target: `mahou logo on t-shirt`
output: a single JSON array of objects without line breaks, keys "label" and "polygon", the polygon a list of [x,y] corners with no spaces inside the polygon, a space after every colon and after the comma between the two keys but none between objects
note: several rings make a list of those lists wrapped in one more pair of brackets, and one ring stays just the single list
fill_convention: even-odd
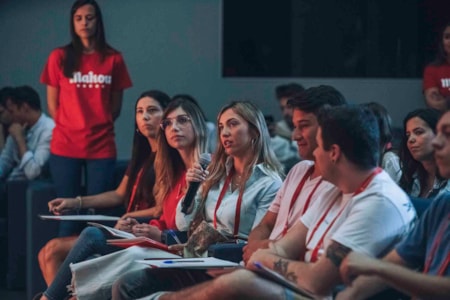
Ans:
[{"label": "mahou logo on t-shirt", "polygon": [[442,78],[441,81],[442,87],[445,88],[450,88],[450,78]]},{"label": "mahou logo on t-shirt", "polygon": [[77,84],[77,87],[88,88],[104,88],[106,84],[110,85],[111,83],[112,76],[108,75],[99,74],[95,74],[91,71],[90,70],[87,74],[83,74],[80,72],[74,72],[72,78],[68,81],[72,84]]}]

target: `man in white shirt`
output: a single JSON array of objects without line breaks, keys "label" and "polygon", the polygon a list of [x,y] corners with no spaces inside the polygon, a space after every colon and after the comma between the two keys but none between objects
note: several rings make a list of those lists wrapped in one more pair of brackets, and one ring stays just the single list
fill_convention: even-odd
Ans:
[{"label": "man in white shirt", "polygon": [[31,180],[41,175],[44,166],[48,161],[50,153],[50,142],[54,125],[53,120],[44,114],[41,110],[41,105],[39,96],[35,90],[28,86],[15,87],[12,96],[6,99],[4,105],[11,116],[13,122],[9,127],[9,135],[6,140],[5,146],[0,156],[0,181],[16,179],[26,179]]},{"label": "man in white shirt", "polygon": [[244,261],[248,260],[255,250],[262,248],[267,248],[270,241],[277,240],[286,234],[287,230],[293,226],[313,203],[322,197],[324,193],[336,188],[331,184],[323,180],[318,169],[314,167],[314,160],[313,151],[317,148],[316,137],[318,126],[317,115],[320,109],[325,106],[335,106],[345,104],[346,100],[341,93],[332,87],[323,85],[309,88],[288,101],[287,105],[292,109],[292,120],[293,126],[292,139],[297,143],[299,155],[305,159],[301,162],[297,163],[288,174],[264,218],[250,233],[247,246],[244,247]]}]

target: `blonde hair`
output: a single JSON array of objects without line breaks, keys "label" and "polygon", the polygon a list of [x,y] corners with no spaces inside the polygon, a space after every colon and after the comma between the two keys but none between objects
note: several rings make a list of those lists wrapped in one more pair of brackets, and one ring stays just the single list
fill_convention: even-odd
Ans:
[{"label": "blonde hair", "polygon": [[[162,208],[163,202],[168,193],[171,191],[186,169],[186,167],[177,149],[172,148],[167,141],[165,133],[161,130],[157,137],[158,149],[155,159],[154,166],[156,178],[153,190],[156,202],[156,206]],[[178,97],[170,102],[163,115],[163,120],[171,112],[178,108],[182,108],[190,118],[194,134],[194,138],[192,156],[190,160],[193,162],[197,161],[201,153],[205,151],[207,142],[206,139],[206,122],[200,107],[195,103],[182,97]]]},{"label": "blonde hair", "polygon": [[[220,118],[224,112],[230,109],[248,122],[250,133],[253,136],[252,141],[252,151],[254,155],[245,168],[243,176],[243,183],[240,187],[244,187],[246,182],[251,175],[253,167],[257,164],[262,163],[274,176],[278,176],[282,175],[282,167],[269,145],[270,138],[265,119],[259,108],[249,101],[234,101],[223,107],[219,113],[217,119],[217,129]],[[207,180],[203,183],[202,190],[202,198],[205,199],[210,189],[220,181],[226,174],[225,164],[228,157],[220,140],[220,130],[217,130],[218,141],[216,150],[211,163],[208,169],[210,173]]]}]

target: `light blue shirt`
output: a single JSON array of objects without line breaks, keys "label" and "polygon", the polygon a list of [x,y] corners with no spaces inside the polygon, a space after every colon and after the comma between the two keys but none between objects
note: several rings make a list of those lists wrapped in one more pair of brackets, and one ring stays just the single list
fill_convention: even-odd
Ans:
[{"label": "light blue shirt", "polygon": [[7,180],[20,179],[26,179],[31,180],[37,177],[41,174],[43,166],[47,163],[50,155],[50,142],[52,135],[52,131],[54,127],[54,121],[43,113],[38,120],[26,133],[26,138],[27,150],[20,160],[19,155],[19,151],[17,143],[10,134],[7,139],[3,150],[0,156],[0,180],[9,179]]},{"label": "light blue shirt", "polygon": [[[245,185],[245,189],[242,198],[240,221],[238,235],[242,237],[247,237],[251,230],[261,221],[282,184],[281,178],[275,173],[267,168],[262,164],[255,165],[251,175]],[[237,200],[239,195],[239,189],[231,191],[231,183],[225,193],[220,206],[217,211],[217,230],[227,235],[233,235]],[[225,182],[225,176],[218,184],[210,188],[205,204],[205,220],[211,225],[213,225],[214,214],[217,202]],[[182,231],[188,230],[189,225],[195,215],[198,208],[201,197],[201,188],[197,194],[195,200],[195,204],[193,213],[186,215],[181,212],[181,206],[182,200],[178,203],[176,215],[176,224],[178,229]],[[227,174],[228,175],[232,165],[232,160],[228,159],[226,166]]]}]

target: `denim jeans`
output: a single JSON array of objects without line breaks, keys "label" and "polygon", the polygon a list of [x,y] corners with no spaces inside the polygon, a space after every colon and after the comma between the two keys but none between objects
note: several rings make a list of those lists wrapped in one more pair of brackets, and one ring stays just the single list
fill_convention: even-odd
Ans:
[{"label": "denim jeans", "polygon": [[76,243],[71,250],[61,266],[54,280],[44,293],[49,299],[55,300],[64,299],[68,294],[66,286],[70,284],[72,276],[70,268],[70,263],[76,263],[87,260],[96,254],[105,255],[122,249],[120,248],[112,246],[106,244],[107,235],[102,230],[96,227],[86,227],[80,235]]},{"label": "denim jeans", "polygon": [[[51,175],[55,186],[57,197],[75,197],[79,195],[93,195],[114,189],[114,182],[115,158],[101,159],[79,159],[60,156],[51,154],[49,161]],[[62,237],[77,234],[85,227],[85,222],[67,221],[61,221],[58,236]],[[85,193],[83,193],[82,186],[82,174],[84,175],[86,187]],[[85,209],[80,213],[86,213]]]},{"label": "denim jeans", "polygon": [[213,278],[206,273],[205,270],[170,269],[160,268],[145,268],[147,269],[138,270],[125,273],[113,284],[112,293],[112,300],[131,299],[135,299],[147,296],[160,291],[177,291],[187,287],[192,286],[211,279]]}]

